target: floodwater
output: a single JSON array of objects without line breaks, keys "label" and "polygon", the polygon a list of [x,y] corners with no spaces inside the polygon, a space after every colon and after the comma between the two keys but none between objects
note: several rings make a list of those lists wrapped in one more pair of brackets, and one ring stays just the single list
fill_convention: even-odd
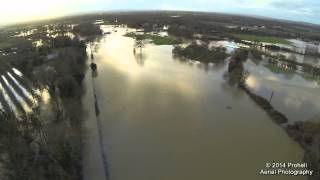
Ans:
[{"label": "floodwater", "polygon": [[[206,179],[235,179],[258,180],[304,180],[306,177],[280,176],[267,176],[259,175],[259,171],[265,168],[265,162],[301,162],[303,157],[303,151],[298,144],[288,137],[284,130],[273,122],[260,107],[255,104],[244,92],[229,85],[222,76],[226,70],[226,64],[206,66],[198,62],[182,62],[172,57],[172,46],[160,46],[148,45],[142,50],[142,54],[133,54],[134,39],[122,36],[126,31],[118,27],[116,32],[101,39],[95,49],[95,62],[98,66],[98,73],[93,76],[89,70],[85,79],[86,93],[83,100],[87,112],[87,117],[84,123],[84,132],[83,167],[85,180],[98,179],[104,179],[106,173],[110,180],[183,180]],[[99,109],[98,122],[95,113],[94,92],[96,96]]]},{"label": "floodwater", "polygon": [[[18,69],[12,68],[0,75],[0,110],[8,113],[13,112],[17,116],[23,115],[23,114],[32,112],[32,108],[40,104],[43,110],[48,105],[50,100],[50,96],[47,90],[43,90],[35,89],[29,79],[23,75]],[[34,92],[38,98],[32,95]]]},{"label": "floodwater", "polygon": [[[320,115],[319,108],[320,110],[320,95],[319,91],[320,85],[320,76],[312,76],[308,71],[304,71],[302,66],[295,66],[297,69],[290,69],[283,63],[279,62],[275,64],[271,64],[268,60],[268,58],[264,58],[262,61],[250,59],[245,63],[245,68],[249,73],[246,83],[251,90],[269,100],[273,92],[271,104],[278,110],[287,116],[290,121],[290,123],[296,121],[306,121],[319,119]],[[316,67],[320,62],[319,58],[292,53],[268,50],[268,52],[274,55],[282,54],[288,57],[292,57],[296,58],[297,62],[310,64]],[[247,48],[248,46],[230,41],[217,41],[215,42],[211,42],[210,46],[222,46],[227,48],[227,52],[231,52],[240,47]]]},{"label": "floodwater", "polygon": [[252,61],[250,60],[245,63],[245,68],[249,71],[249,75],[247,79],[247,84],[251,90],[269,100],[273,92],[271,103],[275,108],[281,112],[286,115],[291,122],[298,121],[303,121],[314,120],[319,119],[320,115],[319,108],[320,110],[320,94],[319,90],[320,86],[320,82],[317,78],[307,77],[306,73],[301,74],[293,71],[288,70],[284,67],[281,67],[274,65],[269,64],[266,60],[257,65]]},{"label": "floodwater", "polygon": [[[260,49],[260,50],[265,52],[271,55],[276,56],[282,55],[283,56],[292,60],[295,60],[296,62],[309,64],[316,67],[320,67],[320,58],[315,56],[306,55],[290,52],[283,51],[281,50],[277,51],[264,48]],[[228,52],[234,51],[233,50],[241,47],[242,48],[247,48],[251,47],[247,45],[242,43],[237,43],[233,41],[226,40],[223,40],[219,41],[212,41],[210,44],[210,46],[222,46],[226,48],[227,49],[227,53]],[[277,44],[276,45],[280,47],[284,47],[289,49],[293,47],[292,46]],[[294,42],[295,42],[294,45],[299,42],[299,43],[303,43],[303,41],[294,40],[290,40]],[[247,41],[248,43],[252,43],[252,41]],[[298,52],[301,51],[305,51],[303,50],[297,50]],[[265,44],[272,45],[268,43],[267,43],[263,43]]]}]

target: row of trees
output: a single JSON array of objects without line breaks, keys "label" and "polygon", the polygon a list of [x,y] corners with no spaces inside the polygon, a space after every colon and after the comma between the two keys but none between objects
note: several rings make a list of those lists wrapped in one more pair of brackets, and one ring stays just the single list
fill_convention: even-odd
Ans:
[{"label": "row of trees", "polygon": [[[83,115],[81,100],[81,96],[83,92],[82,81],[84,79],[86,66],[86,43],[76,38],[72,39],[62,34],[54,38],[49,38],[44,40],[44,44],[47,48],[45,53],[41,52],[43,47],[37,47],[25,53],[20,53],[9,58],[15,59],[11,64],[23,72],[26,78],[30,79],[34,88],[43,91],[48,91],[50,95],[50,103],[43,111],[41,107],[42,103],[38,96],[33,97],[41,103],[35,105],[32,113],[18,117],[9,112],[0,112],[0,164],[2,168],[0,175],[0,179],[6,180],[17,179],[28,179],[32,180],[39,179],[45,179],[50,180],[63,179],[74,180],[82,179],[81,152],[82,143],[81,134],[81,126]],[[49,61],[44,56],[54,51],[58,56]]]}]

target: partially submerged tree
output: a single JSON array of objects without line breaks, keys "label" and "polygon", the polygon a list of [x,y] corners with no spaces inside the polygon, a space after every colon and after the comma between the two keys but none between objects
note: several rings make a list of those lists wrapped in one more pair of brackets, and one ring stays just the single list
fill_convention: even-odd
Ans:
[{"label": "partially submerged tree", "polygon": [[135,38],[134,51],[135,53],[135,48],[140,49],[140,54],[142,52],[142,48],[146,45],[145,44],[144,40],[145,42],[145,36],[143,35],[136,35]]}]

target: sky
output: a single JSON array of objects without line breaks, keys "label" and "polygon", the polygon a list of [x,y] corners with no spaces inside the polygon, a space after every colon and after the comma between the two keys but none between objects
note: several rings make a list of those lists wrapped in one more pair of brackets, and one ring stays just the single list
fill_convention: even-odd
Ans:
[{"label": "sky", "polygon": [[309,22],[311,23],[320,24],[320,0],[155,0],[76,0],[0,0],[0,24],[4,24],[21,22],[51,18],[80,13],[85,13],[98,11],[131,10],[178,10],[199,11],[220,12],[250,15],[255,15],[281,19]]}]

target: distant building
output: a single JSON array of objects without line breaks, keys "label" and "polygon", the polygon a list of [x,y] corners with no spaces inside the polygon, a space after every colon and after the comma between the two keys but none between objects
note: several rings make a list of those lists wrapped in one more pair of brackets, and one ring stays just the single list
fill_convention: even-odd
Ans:
[{"label": "distant building", "polygon": [[292,49],[294,52],[306,55],[310,55],[315,56],[320,54],[319,48],[320,48],[318,43],[304,42],[306,41],[300,40],[291,40],[289,41],[293,43],[292,44],[293,48]]},{"label": "distant building", "polygon": [[312,44],[308,43],[306,46],[305,50],[305,54],[308,55],[318,55],[319,53],[319,45]]}]

